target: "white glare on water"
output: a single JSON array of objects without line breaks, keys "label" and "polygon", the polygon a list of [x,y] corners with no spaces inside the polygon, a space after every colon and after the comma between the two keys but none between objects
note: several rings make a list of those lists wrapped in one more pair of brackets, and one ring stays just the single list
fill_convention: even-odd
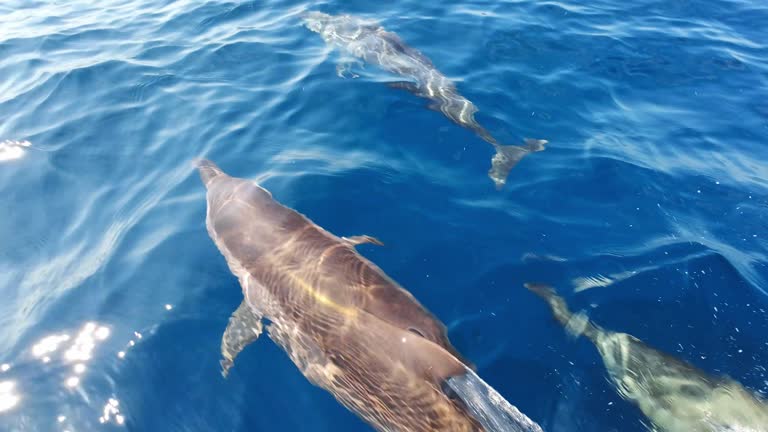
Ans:
[{"label": "white glare on water", "polygon": [[[67,366],[66,368],[50,367],[44,370],[57,374],[61,373],[57,380],[64,387],[75,391],[85,381],[89,367],[89,363],[93,358],[99,344],[107,340],[112,334],[110,327],[94,322],[87,322],[76,332],[54,333],[44,337],[32,346],[30,350],[33,357],[46,364]],[[0,381],[0,414],[19,407],[22,398],[17,391],[16,381]],[[111,423],[119,426],[125,424],[126,419],[124,414],[120,412],[118,399],[110,398],[104,406],[102,414],[99,418],[100,423]],[[145,335],[138,331],[132,331],[136,339],[131,339],[123,350],[115,353],[119,359],[124,359],[129,348],[135,346]],[[71,430],[70,419],[62,414],[55,414],[55,420],[62,427],[68,427],[61,432]],[[15,367],[10,363],[1,363],[0,368],[0,374],[5,377],[12,374],[4,375]],[[33,395],[25,395],[24,399],[33,399]],[[172,305],[165,305],[168,310],[172,309]]]},{"label": "white glare on water", "polygon": [[[110,335],[110,329],[105,326],[100,326],[92,322],[88,322],[84,326],[78,333],[72,343],[64,353],[63,359],[68,362],[77,362],[76,371],[80,369],[84,370],[82,363],[90,360],[97,343],[106,340]],[[32,347],[32,353],[34,357],[39,358],[45,363],[51,362],[52,354],[56,352],[66,343],[71,341],[72,337],[68,334],[63,333],[61,334],[55,334],[45,337]],[[7,370],[3,364],[2,371]]]},{"label": "white glare on water", "polygon": [[110,398],[103,408],[103,415],[99,419],[99,423],[105,423],[109,422],[113,420],[116,424],[120,425],[124,424],[125,419],[123,415],[120,414],[119,407],[119,400],[112,398]]},{"label": "white glare on water", "polygon": [[[98,343],[107,340],[111,333],[109,327],[99,325],[93,322],[87,322],[74,337],[64,333],[47,336],[42,339],[31,348],[33,356],[40,359],[43,363],[49,363],[56,359],[69,363],[74,363],[71,370],[74,374],[65,378],[62,384],[69,388],[76,388],[80,383],[81,377],[87,370],[87,362],[92,359],[93,353]],[[1,365],[0,370],[4,371],[10,370],[10,365]],[[58,355],[59,350],[66,347],[62,355]]]},{"label": "white glare on water", "polygon": [[32,347],[32,353],[34,357],[45,359],[49,354],[54,352],[58,350],[59,346],[70,339],[70,336],[66,334],[56,335],[55,334],[50,336],[45,337]]},{"label": "white glare on water", "polygon": [[2,381],[0,384],[0,413],[10,410],[18,404],[20,398],[15,392],[15,383],[12,381]]},{"label": "white glare on water", "polygon": [[65,384],[67,387],[72,388],[76,387],[79,384],[80,380],[78,377],[73,376],[66,379]]},{"label": "white glare on water", "polygon": [[77,336],[73,345],[65,352],[65,359],[68,361],[85,361],[90,360],[97,341],[103,341],[109,337],[110,329],[106,327],[98,325],[88,322]]},{"label": "white glare on water", "polygon": [[18,159],[24,156],[26,152],[25,148],[30,146],[32,144],[28,141],[20,141],[7,140],[3,141],[0,141],[0,162],[8,161]]}]

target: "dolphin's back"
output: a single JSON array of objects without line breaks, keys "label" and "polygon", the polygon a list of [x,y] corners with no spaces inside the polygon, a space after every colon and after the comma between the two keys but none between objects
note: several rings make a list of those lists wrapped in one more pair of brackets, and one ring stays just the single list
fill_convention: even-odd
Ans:
[{"label": "dolphin's back", "polygon": [[322,298],[341,308],[359,308],[388,323],[434,342],[460,359],[460,355],[448,340],[445,326],[410,294],[391,279],[377,266],[360,255],[352,246],[318,226],[299,213],[275,201],[268,192],[253,182],[228,176],[212,163],[208,162],[200,167],[201,176],[209,185],[208,223],[211,234],[225,251],[226,259],[262,285],[289,308],[310,309]]},{"label": "dolphin's back", "polygon": [[339,315],[328,316],[322,325],[297,332],[282,322],[275,322],[268,327],[270,337],[287,352],[289,356],[311,382],[329,391],[338,401],[361,417],[379,431],[398,432],[425,432],[432,431],[483,432],[482,428],[462,404],[447,397],[441,389],[442,382],[450,377],[464,374],[467,368],[440,347],[425,339],[396,328],[365,312],[361,312],[351,320]]},{"label": "dolphin's back", "polygon": [[200,174],[208,189],[208,207],[207,224],[209,232],[243,286],[247,307],[270,321],[268,332],[271,338],[283,348],[308,379],[331,393],[343,404],[381,431],[404,432],[423,432],[439,430],[478,432],[483,429],[460,403],[449,398],[440,387],[447,378],[463,374],[467,369],[445,334],[445,327],[407,292],[391,280],[377,267],[358,254],[349,243],[327,232],[299,213],[276,202],[267,191],[252,182],[228,176],[214,165],[200,164]]},{"label": "dolphin's back", "polygon": [[[649,346],[633,336],[625,333],[610,331],[588,321],[582,313],[573,314],[563,299],[550,287],[539,284],[526,284],[527,288],[547,301],[555,318],[575,336],[582,334],[591,340],[598,349],[612,383],[622,397],[635,403],[661,432],[720,432],[733,431],[768,432],[768,405],[762,398],[748,390],[739,383],[729,378],[713,376],[684,361],[675,358]],[[578,332],[572,332],[574,322],[581,322]]]},{"label": "dolphin's back", "polygon": [[641,410],[661,431],[676,432],[720,432],[731,431],[768,432],[768,406],[765,401],[730,378],[711,375],[693,365],[651,347],[629,334],[601,329],[595,341],[610,377],[621,396],[636,403]]},{"label": "dolphin's back", "polygon": [[437,344],[465,363],[464,359],[448,340],[446,327],[411,294],[390,278],[377,266],[363,257],[352,246],[336,241],[330,241],[321,253],[322,263],[316,270],[315,280],[317,289],[330,295],[343,292],[354,302],[353,306],[359,308],[376,317],[394,326],[425,338]]},{"label": "dolphin's back", "polygon": [[222,174],[210,179],[208,194],[208,208],[207,223],[209,232],[231,265],[235,261],[238,267],[253,272],[258,271],[257,267],[273,253],[311,223],[299,214],[273,200],[268,192],[252,182]]},{"label": "dolphin's back", "polygon": [[376,34],[383,41],[387,43],[391,51],[395,53],[401,53],[414,59],[421,63],[425,67],[437,70],[436,69],[432,61],[417,49],[406,44],[396,33],[385,31],[382,29]]}]

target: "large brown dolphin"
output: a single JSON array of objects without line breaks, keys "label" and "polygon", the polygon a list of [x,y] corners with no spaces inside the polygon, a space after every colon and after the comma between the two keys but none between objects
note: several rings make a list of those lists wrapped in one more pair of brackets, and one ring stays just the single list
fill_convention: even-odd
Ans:
[{"label": "large brown dolphin", "polygon": [[[278,344],[311,382],[327,390],[341,403],[380,431],[541,431],[537,426],[499,396],[475,375],[448,340],[445,327],[410,294],[355,251],[354,246],[361,243],[381,243],[369,236],[336,237],[297,212],[276,202],[269,192],[253,182],[229,176],[211,162],[197,162],[201,178],[207,189],[207,230],[242,286],[245,299],[231,317],[222,341],[222,364],[225,377],[239,352],[262,333],[262,319],[268,319],[267,333]],[[465,394],[466,402],[446,393],[448,389]]]}]

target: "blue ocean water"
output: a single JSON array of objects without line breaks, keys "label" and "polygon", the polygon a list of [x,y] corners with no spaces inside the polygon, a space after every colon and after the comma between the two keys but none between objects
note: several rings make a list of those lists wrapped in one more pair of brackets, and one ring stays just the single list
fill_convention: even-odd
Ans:
[{"label": "blue ocean water", "polygon": [[[554,284],[571,305],[607,328],[626,332],[711,373],[731,376],[757,392],[768,393],[768,131],[768,4],[759,0],[521,1],[263,1],[121,0],[87,1],[6,0],[0,4],[0,168],[0,428],[6,431],[356,431],[369,429],[325,392],[311,385],[276,346],[264,338],[243,352],[227,381],[219,374],[219,343],[228,318],[242,299],[237,281],[205,231],[205,193],[190,161],[205,155],[236,176],[257,179],[281,201],[338,235],[372,234],[387,245],[359,248],[448,325],[454,345],[476,364],[480,375],[548,432],[644,431],[648,420],[611,388],[596,350],[587,341],[569,339],[541,301],[521,286],[531,280]],[[356,66],[357,78],[339,78],[335,66],[341,55],[300,24],[306,10],[354,14],[377,20],[432,60],[480,110],[477,117],[502,143],[517,144],[525,137],[549,139],[548,150],[526,157],[510,174],[506,188],[497,192],[486,175],[493,149],[479,138],[425,107],[424,100],[380,84],[378,69]]]}]

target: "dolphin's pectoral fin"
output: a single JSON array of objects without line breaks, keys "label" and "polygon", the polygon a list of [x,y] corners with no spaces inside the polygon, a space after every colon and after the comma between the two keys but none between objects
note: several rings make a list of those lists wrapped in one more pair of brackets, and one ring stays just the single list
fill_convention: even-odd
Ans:
[{"label": "dolphin's pectoral fin", "polygon": [[492,165],[488,173],[489,177],[494,181],[497,189],[501,189],[506,182],[507,177],[512,168],[525,156],[529,153],[543,151],[548,140],[525,139],[525,146],[517,146],[511,145],[507,146],[495,145],[496,153],[492,159]]},{"label": "dolphin's pectoral fin", "polygon": [[383,242],[374,237],[366,235],[359,235],[361,236],[342,237],[342,240],[351,246],[356,246],[361,244],[368,243],[374,244],[380,246],[384,246]]},{"label": "dolphin's pectoral fin", "polygon": [[415,83],[408,81],[397,81],[393,82],[386,83],[391,88],[405,90],[414,94],[420,94],[421,92],[419,88]]},{"label": "dolphin's pectoral fin", "polygon": [[[341,78],[348,78],[347,73],[352,79],[357,78],[360,76],[352,71],[352,62],[339,62],[336,67],[337,76]],[[359,66],[361,64],[355,63]]]},{"label": "dolphin's pectoral fin", "polygon": [[224,333],[221,344],[221,353],[223,357],[221,361],[222,371],[222,375],[226,378],[229,370],[233,365],[236,357],[246,346],[256,340],[262,332],[263,326],[261,321],[262,317],[251,309],[244,300],[230,318],[228,325]]}]

